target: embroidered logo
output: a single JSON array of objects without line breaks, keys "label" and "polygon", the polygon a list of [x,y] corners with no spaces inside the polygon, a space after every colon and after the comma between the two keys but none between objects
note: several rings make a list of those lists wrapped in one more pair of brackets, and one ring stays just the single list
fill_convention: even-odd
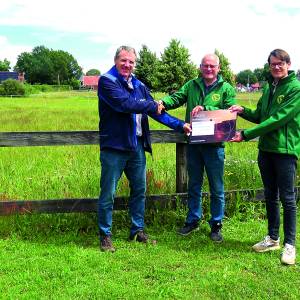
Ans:
[{"label": "embroidered logo", "polygon": [[279,95],[277,98],[277,103],[279,104],[283,101],[284,97],[284,95]]},{"label": "embroidered logo", "polygon": [[220,99],[220,95],[218,94],[213,94],[212,96],[212,100],[215,101],[219,101]]}]

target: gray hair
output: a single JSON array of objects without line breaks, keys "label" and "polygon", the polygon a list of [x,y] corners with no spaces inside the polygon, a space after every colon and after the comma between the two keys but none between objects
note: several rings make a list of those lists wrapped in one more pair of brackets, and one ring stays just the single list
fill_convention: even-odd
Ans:
[{"label": "gray hair", "polygon": [[134,53],[135,57],[136,55],[137,57],[136,52],[134,48],[129,46],[123,46],[125,45],[121,46],[120,46],[116,51],[114,59],[115,61],[119,56],[120,52],[123,50],[125,51]]},{"label": "gray hair", "polygon": [[208,53],[210,54],[207,54],[202,58],[201,63],[202,65],[203,60],[207,58],[208,57],[215,59],[215,60],[218,65],[220,64],[220,60],[218,56],[217,55],[213,53]]}]

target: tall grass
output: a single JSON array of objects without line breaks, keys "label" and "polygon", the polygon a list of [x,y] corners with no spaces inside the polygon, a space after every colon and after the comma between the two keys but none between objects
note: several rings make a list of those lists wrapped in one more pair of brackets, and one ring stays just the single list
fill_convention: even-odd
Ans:
[{"label": "tall grass", "polygon": [[[43,199],[77,197],[97,197],[99,193],[99,181],[100,171],[98,146],[57,146],[55,147],[34,147],[0,148],[0,199]],[[53,131],[76,130],[98,130],[98,122],[97,99],[95,92],[59,92],[42,94],[28,98],[11,99],[7,98],[1,98],[0,131]],[[262,185],[256,161],[257,151],[255,141],[246,143],[226,143],[225,180],[225,190],[258,188]],[[147,194],[170,193],[175,192],[175,144],[153,144],[153,156],[147,155]],[[247,95],[242,94],[239,101],[246,105],[256,102],[260,94]],[[116,192],[120,195],[128,195],[128,183],[123,177]],[[184,119],[185,107],[168,112],[179,118]],[[151,129],[168,129],[151,118],[150,123]],[[238,118],[238,128],[245,128],[253,125],[250,123]],[[207,181],[204,182],[204,191],[208,190]],[[252,97],[249,101],[248,97]]]},{"label": "tall grass", "polygon": [[[299,267],[285,267],[280,264],[278,252],[259,254],[251,252],[251,246],[265,235],[267,226],[264,216],[264,203],[246,203],[237,197],[233,205],[234,213],[230,219],[225,218],[223,230],[224,244],[214,244],[208,239],[209,228],[204,219],[198,232],[185,238],[178,237],[174,230],[184,222],[187,207],[179,206],[177,210],[146,211],[147,231],[156,242],[145,245],[127,242],[129,219],[123,212],[114,212],[113,237],[116,253],[100,253],[95,214],[61,214],[21,215],[0,217],[0,299],[251,299],[299,299]],[[57,146],[53,147],[34,147],[0,148],[0,200],[15,199],[42,199],[80,197],[98,197],[100,180],[99,146]],[[0,98],[0,131],[77,130],[98,130],[97,98],[94,93],[71,93],[45,94],[24,99],[10,99]],[[256,161],[256,142],[236,144],[226,143],[225,182],[226,189],[261,187]],[[170,193],[175,191],[175,144],[154,144],[154,156],[147,155],[148,169],[147,175],[148,193]],[[128,194],[128,182],[122,178],[118,188],[118,194]],[[247,95],[242,95],[241,103],[252,105],[256,100]],[[182,119],[184,115],[184,107],[171,112]],[[151,129],[160,129],[165,127],[151,120]],[[252,125],[239,121],[239,129]]]}]

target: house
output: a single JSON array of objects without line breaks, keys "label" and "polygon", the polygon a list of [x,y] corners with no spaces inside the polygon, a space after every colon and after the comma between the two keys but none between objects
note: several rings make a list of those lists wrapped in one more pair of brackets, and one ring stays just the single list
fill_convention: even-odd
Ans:
[{"label": "house", "polygon": [[21,82],[24,82],[25,78],[24,80],[24,74],[25,74],[24,72],[22,73],[6,71],[0,71],[0,83],[1,83],[6,80],[9,79],[13,79],[17,80]]},{"label": "house", "polygon": [[100,76],[96,75],[97,76],[92,76],[82,75],[80,79],[81,84],[81,88],[88,89],[90,89],[97,90],[98,86],[98,81]]},{"label": "house", "polygon": [[250,85],[251,91],[258,91],[260,89],[260,85],[258,82]]}]

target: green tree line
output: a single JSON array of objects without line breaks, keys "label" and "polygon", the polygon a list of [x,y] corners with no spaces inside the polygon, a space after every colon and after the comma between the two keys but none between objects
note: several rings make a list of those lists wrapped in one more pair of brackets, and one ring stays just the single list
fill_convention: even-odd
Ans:
[{"label": "green tree line", "polygon": [[[154,91],[160,91],[170,93],[177,90],[186,82],[197,76],[201,76],[198,66],[191,62],[188,49],[182,45],[180,41],[172,39],[169,44],[164,50],[160,58],[145,45],[143,45],[139,53],[135,70],[135,75],[148,86],[148,88]],[[220,73],[226,81],[233,85],[235,84],[234,75],[230,68],[230,64],[227,58],[222,53],[215,49],[215,54],[219,56],[220,59],[221,69]]]},{"label": "green tree line", "polygon": [[[139,52],[135,70],[135,74],[141,81],[145,83],[150,90],[171,93],[179,89],[187,81],[197,76],[202,76],[198,67],[191,61],[189,51],[179,40],[172,39],[159,57],[144,44]],[[26,82],[33,84],[70,85],[74,87],[78,87],[78,80],[82,74],[82,69],[75,58],[69,53],[65,51],[49,49],[44,46],[37,46],[30,52],[23,52],[18,56],[14,71],[25,72],[25,76]],[[269,68],[267,63],[261,68],[256,68],[254,71],[250,70],[244,70],[235,75],[230,68],[230,63],[223,53],[216,49],[215,54],[219,56],[220,60],[221,69],[220,73],[225,80],[234,86],[238,83],[246,85],[258,82],[262,83],[266,81],[269,73]],[[0,62],[0,71],[8,71],[11,69],[9,60],[5,59]],[[87,71],[86,75],[100,75],[101,73],[98,69],[94,68]],[[297,74],[300,78],[300,69]]]},{"label": "green tree line", "polygon": [[30,52],[24,52],[19,55],[14,70],[20,72],[25,72],[25,77],[27,82],[33,84],[33,83],[48,84],[68,84],[72,85],[73,81],[78,79],[82,73],[82,69],[79,65],[77,61],[72,55],[65,51],[59,50],[55,50],[49,49],[44,46],[37,46]]}]

